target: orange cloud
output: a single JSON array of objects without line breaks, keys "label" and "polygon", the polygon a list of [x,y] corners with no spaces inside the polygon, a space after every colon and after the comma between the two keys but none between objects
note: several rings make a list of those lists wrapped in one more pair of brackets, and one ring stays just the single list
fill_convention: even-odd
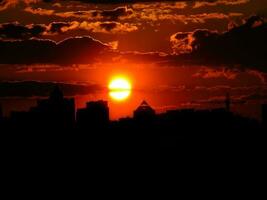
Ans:
[{"label": "orange cloud", "polygon": [[207,21],[205,20],[216,19],[229,19],[232,17],[240,17],[244,15],[241,13],[230,13],[226,14],[222,13],[205,13],[190,15],[184,15],[174,14],[167,10],[152,10],[149,12],[145,12],[141,13],[139,18],[141,19],[148,20],[156,21],[161,20],[168,20],[181,21],[181,22],[186,24],[190,22],[193,23],[204,23]]},{"label": "orange cloud", "polygon": [[26,12],[28,12],[32,14],[45,15],[51,15],[55,13],[55,12],[54,10],[50,10],[41,8],[37,8],[27,7],[23,10]]},{"label": "orange cloud", "polygon": [[0,11],[2,11],[8,8],[16,6],[19,3],[23,3],[29,5],[29,4],[41,2],[41,0],[4,0],[0,1]]},{"label": "orange cloud", "polygon": [[107,43],[108,47],[109,45],[111,49],[116,50],[118,48],[119,42],[117,41],[114,41]]},{"label": "orange cloud", "polygon": [[185,2],[166,2],[168,3],[162,2],[154,2],[153,4],[149,3],[136,3],[131,6],[135,9],[152,9],[154,8],[159,9],[157,8],[164,9],[183,9],[187,7],[187,3]]},{"label": "orange cloud", "polygon": [[115,21],[122,18],[131,16],[133,14],[133,10],[125,6],[123,7],[118,7],[114,9],[110,10],[95,10],[75,11],[57,12],[54,10],[52,10],[40,8],[34,8],[29,6],[24,9],[25,12],[28,12],[32,14],[45,15],[49,15],[47,16],[53,15],[64,18],[71,18],[69,17],[76,18],[85,19],[90,20],[88,19],[95,20],[102,20]]},{"label": "orange cloud", "polygon": [[16,0],[4,0],[0,2],[0,11],[2,11],[10,7],[16,6],[15,5],[19,2]]},{"label": "orange cloud", "polygon": [[116,34],[120,33],[121,34],[138,30],[138,27],[132,24],[128,23],[111,22],[91,22],[83,21],[82,23],[81,21],[79,28],[81,29],[88,30],[94,32],[111,33]]},{"label": "orange cloud", "polygon": [[192,47],[191,45],[193,41],[193,38],[191,37],[192,33],[188,32],[180,32],[173,34],[170,38],[170,43],[171,41],[173,51],[175,54],[179,54],[190,53],[192,51]]},{"label": "orange cloud", "polygon": [[199,1],[195,2],[194,6],[192,7],[194,8],[198,8],[206,6],[210,6],[225,5],[236,5],[245,4],[251,1],[249,0],[218,0],[216,1],[211,2],[205,1]]},{"label": "orange cloud", "polygon": [[231,79],[235,79],[238,73],[238,72],[234,70],[224,69],[226,68],[220,69],[203,68],[196,73],[192,75],[192,77],[199,78],[209,79],[212,78],[222,78]]}]

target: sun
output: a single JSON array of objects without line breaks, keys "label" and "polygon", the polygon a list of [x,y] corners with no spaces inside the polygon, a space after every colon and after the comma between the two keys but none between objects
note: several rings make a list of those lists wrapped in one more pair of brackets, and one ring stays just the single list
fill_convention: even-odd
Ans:
[{"label": "sun", "polygon": [[130,81],[125,77],[121,77],[122,76],[118,77],[114,77],[110,82],[108,86],[109,90],[109,94],[111,98],[118,101],[122,101],[128,98],[131,92],[131,88],[132,89]]}]

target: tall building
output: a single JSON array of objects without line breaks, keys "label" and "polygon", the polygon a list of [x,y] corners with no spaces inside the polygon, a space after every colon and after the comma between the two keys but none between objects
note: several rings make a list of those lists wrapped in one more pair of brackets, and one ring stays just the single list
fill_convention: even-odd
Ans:
[{"label": "tall building", "polygon": [[32,119],[36,124],[42,126],[40,127],[44,127],[63,128],[69,128],[74,127],[75,123],[75,103],[74,98],[70,98],[70,99],[64,97],[62,92],[58,86],[57,85],[51,93],[48,99],[40,100],[37,101],[37,106],[32,108],[31,109],[30,111]]},{"label": "tall building", "polygon": [[138,120],[139,121],[149,121],[154,119],[156,115],[155,111],[146,101],[142,101],[142,102],[138,108],[134,111],[134,119]]},{"label": "tall building", "polygon": [[86,104],[86,108],[80,109],[77,112],[77,117],[76,115],[77,123],[78,127],[82,128],[86,128],[89,130],[95,128],[106,128],[109,123],[109,111],[108,102],[106,101],[101,100],[97,101],[93,101],[89,102]]}]

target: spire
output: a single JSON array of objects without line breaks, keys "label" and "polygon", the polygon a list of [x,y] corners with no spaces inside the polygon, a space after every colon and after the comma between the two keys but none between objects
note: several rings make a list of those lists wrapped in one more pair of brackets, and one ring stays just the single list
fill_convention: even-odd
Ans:
[{"label": "spire", "polygon": [[145,107],[149,106],[149,105],[144,99],[141,104],[140,105],[140,106],[144,106]]},{"label": "spire", "polygon": [[139,111],[143,112],[141,111],[153,111],[154,112],[153,108],[152,108],[144,99],[136,110],[136,111],[140,112]]},{"label": "spire", "polygon": [[134,118],[137,119],[144,121],[145,121],[149,120],[154,119],[155,115],[155,110],[144,100],[143,100],[140,105],[134,112]]},{"label": "spire", "polygon": [[138,110],[153,110],[151,106],[144,100],[143,100],[137,109]]}]

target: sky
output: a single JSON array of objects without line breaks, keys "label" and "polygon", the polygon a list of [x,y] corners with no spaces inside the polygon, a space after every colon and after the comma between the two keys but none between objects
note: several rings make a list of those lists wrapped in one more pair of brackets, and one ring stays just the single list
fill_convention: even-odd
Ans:
[{"label": "sky", "polygon": [[[128,116],[144,98],[159,112],[175,108],[210,108],[223,106],[224,99],[227,92],[231,95],[233,110],[247,116],[259,118],[260,114],[260,105],[267,101],[267,60],[266,56],[267,32],[267,0],[207,0],[201,1],[189,0],[185,1],[143,0],[40,0],[0,0],[0,101],[6,114],[13,109],[26,109],[34,104],[36,98],[46,97],[53,84],[61,83],[66,96],[76,96],[77,107],[83,107],[86,101],[97,99],[105,99],[109,100],[113,118]],[[132,96],[125,102],[114,102],[108,98],[106,88],[109,81],[116,75],[126,76],[131,81],[133,88]]]}]

